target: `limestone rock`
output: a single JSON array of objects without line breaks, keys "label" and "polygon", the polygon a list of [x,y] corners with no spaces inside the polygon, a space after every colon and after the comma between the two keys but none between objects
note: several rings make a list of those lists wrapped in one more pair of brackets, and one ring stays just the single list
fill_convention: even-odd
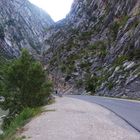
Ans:
[{"label": "limestone rock", "polygon": [[44,46],[45,48],[44,41],[44,33],[46,29],[46,28],[50,27],[54,23],[50,16],[45,12],[41,9],[32,4],[27,0],[12,0],[4,1],[6,0],[1,0],[0,3],[0,49],[0,53],[7,56],[8,57],[15,57],[19,56],[19,55],[21,48],[26,48],[31,52],[34,54],[40,54]]},{"label": "limestone rock", "polygon": [[[130,76],[135,77],[131,74],[137,71],[139,71],[138,67],[140,66],[139,62],[140,60],[140,18],[139,14],[140,4],[139,0],[126,0],[124,1],[120,0],[116,1],[108,0],[75,0],[73,4],[70,12],[65,19],[57,23],[51,27],[45,35],[46,45],[51,46],[44,56],[45,60],[45,63],[49,63],[50,72],[53,76],[59,69],[65,79],[68,75],[73,80],[69,79],[68,84],[70,80],[70,84],[75,85],[77,80],[80,79],[85,80],[89,74],[97,77],[95,82],[98,82],[96,89],[96,94],[100,95],[113,96],[127,96],[132,98],[136,93],[138,98],[140,95],[138,90],[132,92],[126,92],[127,87],[125,83],[129,83],[131,80]],[[60,70],[60,65],[64,66],[64,68]],[[132,86],[135,87],[135,78]],[[55,60],[59,57],[59,61]],[[73,78],[73,72],[75,75]]]}]

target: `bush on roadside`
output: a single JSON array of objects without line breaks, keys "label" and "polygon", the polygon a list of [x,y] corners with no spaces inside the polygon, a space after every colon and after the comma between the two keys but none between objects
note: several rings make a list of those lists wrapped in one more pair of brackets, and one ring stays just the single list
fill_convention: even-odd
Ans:
[{"label": "bush on roadside", "polygon": [[23,109],[28,107],[32,108],[40,106],[44,104],[46,100],[50,95],[52,90],[52,85],[49,80],[46,80],[46,75],[41,64],[33,59],[31,55],[29,54],[27,50],[23,50],[21,55],[20,58],[13,61],[6,66],[4,73],[5,85],[3,95],[5,97],[5,101],[2,106],[5,110],[9,109],[9,115],[7,119],[5,119],[8,124],[10,124],[11,120],[13,120],[17,114],[19,114]]},{"label": "bush on roadside", "polygon": [[[3,140],[16,140],[15,136],[14,136],[17,130],[18,129],[27,123],[28,120],[38,114],[42,112],[40,108],[25,108],[20,114],[16,116],[10,124],[8,124],[7,128],[3,135],[0,136],[0,139]],[[6,127],[6,124],[3,125]]]}]

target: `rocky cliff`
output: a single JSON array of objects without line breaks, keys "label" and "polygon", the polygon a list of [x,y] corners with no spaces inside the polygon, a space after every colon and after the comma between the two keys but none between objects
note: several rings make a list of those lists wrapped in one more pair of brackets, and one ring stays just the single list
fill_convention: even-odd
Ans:
[{"label": "rocky cliff", "polygon": [[55,80],[57,80],[79,88],[85,87],[88,91],[93,91],[90,93],[95,93],[98,95],[125,97],[138,98],[140,97],[140,1],[138,0],[75,0],[72,6],[71,12],[69,14],[65,19],[48,28],[45,38],[46,43],[50,48],[46,53],[44,50],[44,62],[48,65],[50,72],[53,76],[59,78]]},{"label": "rocky cliff", "polygon": [[50,16],[42,10],[38,8],[32,4],[27,0],[11,0],[5,1],[7,0],[1,0],[0,3],[0,55],[8,57],[16,57],[19,55],[21,48],[26,48],[30,51],[35,54],[40,54],[44,46],[43,41],[44,32],[48,27],[54,23]]}]

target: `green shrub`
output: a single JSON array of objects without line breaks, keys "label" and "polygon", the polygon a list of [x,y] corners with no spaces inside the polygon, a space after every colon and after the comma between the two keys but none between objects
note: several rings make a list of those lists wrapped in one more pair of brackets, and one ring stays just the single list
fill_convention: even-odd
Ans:
[{"label": "green shrub", "polygon": [[139,48],[135,49],[134,46],[132,50],[131,48],[131,52],[130,50],[128,54],[129,60],[136,59],[134,60],[139,60],[140,58],[140,49]]},{"label": "green shrub", "polygon": [[134,52],[134,57],[136,60],[140,59],[140,49],[135,49]]},{"label": "green shrub", "polygon": [[129,16],[127,15],[125,15],[121,17],[118,22],[120,23],[120,26],[125,26],[125,25],[127,22],[129,18]]},{"label": "green shrub", "polygon": [[75,61],[79,59],[79,55],[75,54],[71,54],[71,55],[67,57],[67,59],[63,61],[63,63],[61,67],[61,71],[63,71],[68,75],[70,75],[75,69]]},{"label": "green shrub", "polygon": [[136,29],[135,28],[140,24],[140,21],[138,19],[133,23],[132,28]]},{"label": "green shrub", "polygon": [[16,114],[18,114],[26,107],[37,107],[43,105],[48,97],[50,96],[52,88],[52,86],[48,80],[46,83],[46,76],[42,66],[39,62],[35,61],[28,52],[27,50],[23,50],[20,58],[11,62],[6,68],[4,77],[5,79],[5,85],[3,95],[5,97],[5,101],[2,106],[5,110],[9,109],[9,116],[7,117],[11,118],[6,122],[9,122],[14,118]]},{"label": "green shrub", "polygon": [[16,116],[10,124],[11,125],[6,125],[5,123],[4,127],[5,125],[5,131],[3,135],[1,136],[0,137],[1,140],[15,140],[16,138],[14,136],[15,132],[16,134],[17,129],[18,129],[24,125],[29,121],[29,119],[42,112],[40,108],[33,108],[35,109],[31,108],[25,108],[20,114]]},{"label": "green shrub", "polygon": [[69,63],[65,64],[67,63],[63,63],[60,65],[60,69],[63,73],[67,73],[65,74],[70,75],[74,70],[75,69],[74,62],[73,63]]},{"label": "green shrub", "polygon": [[74,64],[69,64],[71,65],[67,65],[66,68],[66,74],[68,75],[72,75],[70,74],[74,71],[75,67]]},{"label": "green shrub", "polygon": [[0,95],[1,97],[4,89],[4,84],[5,86],[4,82],[5,84],[4,73],[4,67],[7,63],[7,61],[0,53]]},{"label": "green shrub", "polygon": [[119,66],[123,64],[123,61],[124,63],[127,59],[128,61],[128,56],[124,55],[123,55],[121,56],[120,56],[116,59],[115,64],[117,66]]},{"label": "green shrub", "polygon": [[76,81],[76,86],[77,88],[81,88],[84,84],[83,80],[81,79]]},{"label": "green shrub", "polygon": [[92,44],[88,46],[89,48],[89,50],[94,51],[99,47],[95,44]]},{"label": "green shrub", "polygon": [[107,86],[109,90],[112,90],[114,86],[114,83],[113,82],[109,82]]},{"label": "green shrub", "polygon": [[117,36],[120,26],[120,23],[117,21],[115,21],[110,27],[111,34],[113,38],[113,40],[115,40]]},{"label": "green shrub", "polygon": [[93,31],[89,31],[85,32],[82,32],[79,37],[80,40],[85,40],[90,38],[93,33]]},{"label": "green shrub", "polygon": [[102,47],[102,48],[99,54],[100,56],[100,57],[104,58],[107,54],[107,52],[106,47]]},{"label": "green shrub", "polygon": [[118,20],[111,24],[110,29],[111,34],[113,38],[113,42],[116,38],[120,27],[126,26],[125,25],[127,22],[129,18],[129,16],[127,15],[123,15],[125,16],[120,17]]},{"label": "green shrub", "polygon": [[61,64],[60,67],[61,70],[64,74],[66,72],[66,68],[67,69],[65,64]]},{"label": "green shrub", "polygon": [[2,25],[0,25],[0,38],[3,39],[4,39],[5,35],[4,33],[4,29]]},{"label": "green shrub", "polygon": [[107,53],[106,46],[105,42],[103,41],[98,41],[94,44],[98,47],[95,48],[97,48],[97,52],[99,56],[103,58],[104,57],[105,57]]},{"label": "green shrub", "polygon": [[93,54],[97,54],[101,57],[105,57],[107,53],[106,46],[105,42],[103,41],[96,41],[98,42],[93,43],[95,44],[89,45],[89,50],[93,52],[95,53]]},{"label": "green shrub", "polygon": [[87,61],[88,62],[82,62],[80,65],[80,66],[82,69],[87,68],[89,68],[92,64],[91,63]]}]

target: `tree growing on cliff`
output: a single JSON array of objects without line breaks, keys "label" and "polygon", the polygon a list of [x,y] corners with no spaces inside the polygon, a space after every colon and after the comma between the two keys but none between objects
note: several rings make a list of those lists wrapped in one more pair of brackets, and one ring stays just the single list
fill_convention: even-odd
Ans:
[{"label": "tree growing on cliff", "polygon": [[85,84],[85,89],[87,92],[91,92],[92,95],[94,95],[97,87],[97,82],[98,80],[95,74],[91,75],[92,74],[88,74],[86,77]]}]

